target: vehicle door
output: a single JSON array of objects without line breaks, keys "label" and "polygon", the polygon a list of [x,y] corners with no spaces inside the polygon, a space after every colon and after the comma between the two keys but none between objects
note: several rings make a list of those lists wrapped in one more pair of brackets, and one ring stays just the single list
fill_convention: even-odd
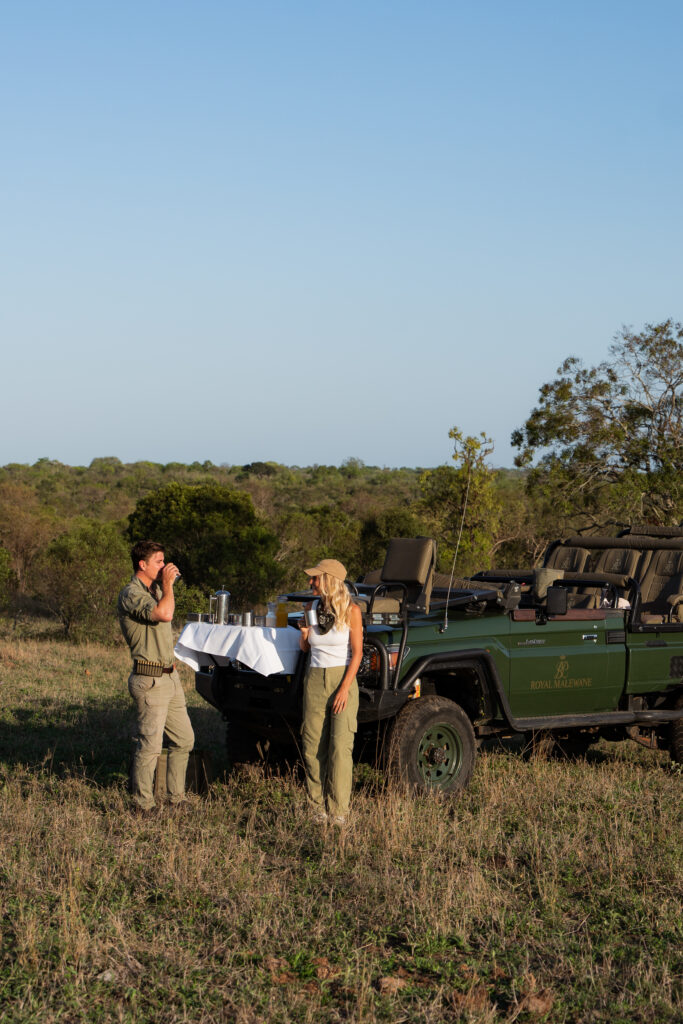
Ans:
[{"label": "vehicle door", "polygon": [[626,659],[623,613],[606,610],[571,609],[566,615],[549,618],[544,623],[532,609],[519,609],[511,613],[511,629],[509,639],[510,672],[508,697],[513,715],[520,718],[591,713],[615,709],[624,688]]},{"label": "vehicle door", "polygon": [[665,692],[670,687],[680,683],[683,678],[683,623],[675,623],[659,627],[649,625],[642,631],[628,631],[629,663],[627,691],[631,693]]}]

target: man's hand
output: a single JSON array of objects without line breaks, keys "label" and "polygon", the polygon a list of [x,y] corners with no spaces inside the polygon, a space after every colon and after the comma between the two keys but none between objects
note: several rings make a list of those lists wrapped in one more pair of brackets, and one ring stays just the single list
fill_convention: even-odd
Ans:
[{"label": "man's hand", "polygon": [[174,563],[167,563],[164,567],[161,573],[161,580],[162,590],[165,592],[172,589],[174,584],[180,573],[177,567]]},{"label": "man's hand", "polygon": [[165,565],[157,579],[160,579],[162,591],[162,595],[155,608],[151,617],[153,621],[172,622],[175,607],[175,600],[173,588],[174,583],[179,574],[179,569],[172,563]]}]

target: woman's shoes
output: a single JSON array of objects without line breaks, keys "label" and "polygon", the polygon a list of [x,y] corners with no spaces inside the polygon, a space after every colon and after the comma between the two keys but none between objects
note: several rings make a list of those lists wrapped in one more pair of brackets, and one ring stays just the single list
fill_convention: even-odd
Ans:
[{"label": "woman's shoes", "polygon": [[321,809],[317,809],[313,811],[311,819],[315,825],[326,825],[328,822],[337,827],[342,828],[346,827],[347,823],[347,819],[345,815],[332,815],[327,813]]}]

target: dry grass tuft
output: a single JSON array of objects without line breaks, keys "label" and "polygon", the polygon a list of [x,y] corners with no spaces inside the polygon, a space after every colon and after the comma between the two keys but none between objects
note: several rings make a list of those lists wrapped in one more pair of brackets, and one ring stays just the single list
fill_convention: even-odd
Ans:
[{"label": "dry grass tuft", "polygon": [[583,763],[530,760],[503,749],[482,754],[470,789],[458,800],[437,796],[415,799],[359,771],[350,829],[340,834],[311,822],[297,774],[268,778],[255,766],[225,778],[220,718],[193,696],[191,673],[184,674],[200,745],[212,750],[220,780],[186,817],[131,818],[125,792],[131,719],[125,651],[12,640],[0,642],[2,762],[0,766],[0,982],[2,1022],[54,1021],[339,1022],[670,1022],[681,1021],[681,840],[680,779],[656,753],[606,744]]}]

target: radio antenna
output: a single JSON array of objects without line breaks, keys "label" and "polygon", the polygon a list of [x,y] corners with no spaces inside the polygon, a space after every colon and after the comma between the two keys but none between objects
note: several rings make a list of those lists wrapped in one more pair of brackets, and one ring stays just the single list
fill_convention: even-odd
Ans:
[{"label": "radio antenna", "polygon": [[448,629],[448,606],[453,583],[455,566],[461,540],[468,500],[471,477],[472,466],[471,461],[468,464],[468,472],[465,496],[460,523],[459,531],[454,554],[444,614],[444,620],[439,632],[443,633]]}]

